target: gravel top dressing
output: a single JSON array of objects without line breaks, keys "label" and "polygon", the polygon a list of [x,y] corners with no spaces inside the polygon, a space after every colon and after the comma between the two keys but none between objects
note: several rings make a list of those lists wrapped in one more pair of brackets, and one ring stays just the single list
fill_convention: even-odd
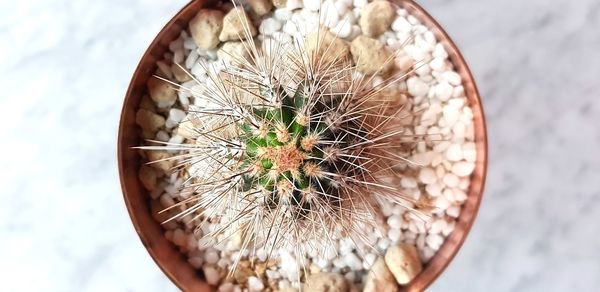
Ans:
[{"label": "gravel top dressing", "polygon": [[[468,191],[476,157],[473,115],[464,93],[461,78],[454,70],[447,53],[431,31],[406,11],[385,0],[326,0],[248,0],[242,5],[225,4],[212,9],[202,9],[178,38],[169,45],[169,51],[157,65],[157,77],[148,81],[148,95],[143,98],[136,115],[141,137],[149,141],[140,153],[146,162],[139,170],[139,177],[152,198],[152,211],[157,221],[164,222],[164,235],[186,255],[190,264],[203,272],[207,282],[222,291],[333,291],[393,291],[413,279],[436,253],[453,230]],[[278,71],[283,86],[275,92],[292,100],[290,113],[296,120],[286,122],[285,113],[273,123],[248,130],[247,135],[261,137],[250,153],[250,142],[237,139],[243,123],[225,124],[222,117],[203,118],[219,104],[212,96],[219,96],[228,82],[244,82],[222,73],[233,68],[242,74],[249,65],[240,61],[254,58],[250,48],[259,47],[284,62],[291,47],[299,47],[308,52],[316,52],[330,77],[321,99],[331,96],[331,101],[316,100],[314,107],[326,112],[315,123],[306,111],[306,102],[297,105],[298,92],[310,90],[309,85]],[[225,152],[214,152],[214,156],[231,157],[243,156],[260,157],[243,165],[248,169],[239,179],[256,177],[257,182],[239,182],[263,190],[276,190],[280,194],[271,206],[287,203],[306,219],[302,235],[295,235],[285,229],[299,219],[291,215],[281,216],[281,233],[247,226],[265,224],[261,220],[241,223],[254,233],[232,232],[228,225],[237,224],[238,214],[246,214],[252,205],[228,206],[227,201],[211,205],[190,186],[199,181],[207,182],[209,172],[214,182],[233,178],[230,173],[220,169],[232,162],[224,161],[221,165],[192,157],[197,149],[185,148],[192,143],[206,152],[210,143],[197,136],[208,128],[216,132]],[[348,136],[335,133],[335,126],[352,125],[368,137],[370,128],[356,121],[347,121],[342,125],[328,115],[339,108],[356,84],[373,95],[378,94],[383,100],[361,102],[354,110],[377,108],[377,103],[386,104],[385,108],[369,119],[392,120],[382,135],[389,138],[401,127],[404,146],[390,147],[384,156],[393,157],[367,169],[377,169],[372,186],[347,187],[352,181],[331,173],[340,164],[331,162],[329,168],[320,167],[310,159],[326,161],[334,156],[353,166],[345,172],[363,175],[357,155],[344,159],[344,151],[361,143]],[[339,201],[348,196],[382,185],[402,194],[402,200],[393,200],[391,195],[380,195],[347,214],[348,205],[333,206],[330,213],[344,214],[339,219],[322,219],[328,212],[318,213],[316,205],[316,186],[325,184],[327,175],[333,177],[327,184]],[[327,124],[330,128],[320,134],[345,145],[335,149],[334,141],[321,149],[307,128]],[[279,102],[256,87],[265,100],[257,102],[254,111],[269,116],[269,105]],[[290,189],[306,190],[306,201],[292,203],[298,193]],[[327,57],[346,55],[349,59],[340,65]],[[290,61],[296,64],[307,63],[302,54]],[[253,91],[252,83],[235,89]],[[270,177],[274,183],[262,181],[262,177]],[[351,74],[336,73],[351,70]],[[324,223],[328,228],[318,229]]]}]

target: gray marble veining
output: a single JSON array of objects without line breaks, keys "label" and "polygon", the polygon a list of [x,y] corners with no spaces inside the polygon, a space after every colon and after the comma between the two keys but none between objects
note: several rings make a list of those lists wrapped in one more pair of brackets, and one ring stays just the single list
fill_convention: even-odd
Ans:
[{"label": "gray marble veining", "polygon": [[[115,159],[116,131],[122,99],[130,77],[142,53],[160,28],[186,1],[137,0],[133,1],[103,1],[33,0],[0,2],[0,105],[2,126],[0,130],[0,264],[3,291],[172,291],[177,290],[154,264],[135,235],[121,198]],[[591,291],[600,288],[600,87],[600,2],[594,0],[516,1],[429,0],[420,2],[447,30],[462,50],[478,82],[487,115],[490,144],[490,162],[487,189],[477,222],[463,248],[446,271],[432,287],[431,291]]]}]

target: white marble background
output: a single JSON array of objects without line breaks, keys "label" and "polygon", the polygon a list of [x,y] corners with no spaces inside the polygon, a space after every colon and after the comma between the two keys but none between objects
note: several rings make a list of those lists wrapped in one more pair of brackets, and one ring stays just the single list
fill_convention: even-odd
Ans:
[{"label": "white marble background", "polygon": [[[172,291],[176,289],[154,264],[135,235],[121,198],[116,163],[116,132],[122,99],[131,75],[142,53],[160,28],[186,1],[134,0],[28,0],[18,1],[0,0],[0,201],[0,291]],[[443,276],[431,287],[431,291],[596,291],[600,288],[600,4],[597,0],[502,0],[424,0],[420,2],[441,22],[462,49],[477,79],[487,112],[490,141],[490,162],[487,189],[477,222],[465,245]]]}]

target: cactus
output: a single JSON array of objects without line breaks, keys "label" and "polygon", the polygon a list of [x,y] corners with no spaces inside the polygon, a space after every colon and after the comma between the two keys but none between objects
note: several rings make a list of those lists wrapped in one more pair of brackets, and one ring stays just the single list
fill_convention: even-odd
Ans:
[{"label": "cactus", "polygon": [[350,236],[356,241],[364,241],[376,227],[376,216],[381,200],[388,200],[401,205],[414,212],[414,201],[386,179],[393,175],[396,165],[410,163],[401,153],[416,141],[398,121],[403,109],[390,96],[389,86],[407,75],[391,77],[379,86],[372,86],[372,79],[358,74],[352,60],[342,53],[336,53],[324,32],[317,32],[318,41],[311,46],[304,40],[298,40],[292,45],[276,42],[265,41],[261,44],[245,42],[247,56],[231,56],[233,61],[222,69],[206,66],[207,82],[198,82],[198,88],[183,88],[178,84],[159,77],[180,90],[193,91],[194,96],[204,101],[204,106],[190,107],[187,119],[178,127],[182,133],[185,128],[189,139],[187,143],[140,147],[147,150],[179,150],[180,154],[169,158],[177,161],[175,168],[186,171],[189,176],[182,191],[194,194],[177,204],[185,209],[176,218],[191,215],[198,219],[219,223],[219,228],[208,234],[204,234],[205,239],[216,241],[227,239],[237,233],[243,234],[243,247],[258,246],[271,250],[283,246],[293,246],[300,254],[310,247],[322,252],[333,246],[336,235]]}]

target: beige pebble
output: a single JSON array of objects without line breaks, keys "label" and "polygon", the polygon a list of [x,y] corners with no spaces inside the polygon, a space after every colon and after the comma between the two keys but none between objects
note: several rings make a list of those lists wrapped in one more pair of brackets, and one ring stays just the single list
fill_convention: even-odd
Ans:
[{"label": "beige pebble", "polygon": [[348,56],[349,50],[348,46],[345,41],[337,37],[325,28],[321,27],[320,31],[314,33],[307,36],[306,43],[306,51],[310,53],[320,57],[329,62],[332,62],[346,58]]},{"label": "beige pebble", "polygon": [[394,20],[395,16],[396,16],[395,11],[391,3],[385,0],[377,0],[368,4],[362,9],[359,24],[364,34],[371,37],[377,37],[386,31],[390,26]]},{"label": "beige pebble", "polygon": [[198,136],[199,131],[196,127],[192,121],[188,116],[181,122],[179,124],[176,131],[175,131],[177,135],[181,136],[188,139],[196,139]]},{"label": "beige pebble", "polygon": [[159,108],[163,108],[168,107],[173,105],[177,99],[177,93],[175,89],[167,82],[156,78],[150,78],[147,83],[147,87],[151,98],[157,105]]},{"label": "beige pebble", "polygon": [[249,17],[245,11],[242,7],[238,7],[229,11],[225,16],[223,20],[223,28],[219,36],[219,40],[223,41],[238,40],[243,40],[248,38],[247,34],[249,33],[252,37],[256,36],[257,32],[255,27],[252,23]]},{"label": "beige pebble", "polygon": [[147,190],[151,191],[155,189],[157,184],[157,175],[153,168],[147,165],[142,165],[139,171],[138,176],[143,185]]},{"label": "beige pebble", "polygon": [[165,171],[169,171],[173,165],[174,160],[170,159],[166,159],[172,156],[168,152],[164,151],[148,151],[147,154],[149,161],[149,165],[161,170]]},{"label": "beige pebble", "polygon": [[287,4],[287,0],[273,0],[272,2],[275,7],[280,8],[286,8]]},{"label": "beige pebble", "polygon": [[247,0],[247,2],[255,13],[259,16],[262,16],[268,13],[269,13],[273,6],[273,3],[269,0]]},{"label": "beige pebble", "polygon": [[193,19],[189,22],[189,30],[194,41],[199,48],[206,50],[215,48],[220,44],[219,35],[223,28],[223,22],[224,16],[222,11],[210,9],[201,9]]},{"label": "beige pebble", "polygon": [[217,52],[218,57],[226,63],[239,65],[244,63],[244,59],[249,57],[249,54],[246,42],[236,41],[231,41],[225,43]]},{"label": "beige pebble", "polygon": [[363,292],[375,292],[394,291],[398,291],[398,286],[395,279],[394,275],[390,271],[387,266],[384,259],[382,257],[378,257],[368,273],[365,285]]},{"label": "beige pebble", "polygon": [[181,83],[186,82],[192,80],[192,79],[188,73],[183,67],[182,65],[179,65],[175,63],[173,65],[172,63],[171,69],[173,73],[176,80]]},{"label": "beige pebble", "polygon": [[151,211],[152,217],[164,227],[168,229],[173,229],[177,228],[177,224],[175,220],[165,222],[178,214],[177,209],[174,208],[167,210],[162,205],[159,200],[151,200]]},{"label": "beige pebble", "polygon": [[391,54],[382,43],[375,39],[364,36],[359,36],[352,41],[351,46],[351,52],[358,71],[366,75],[381,74],[387,73],[395,64],[391,58]]},{"label": "beige pebble", "polygon": [[385,262],[390,271],[394,276],[397,282],[402,285],[408,284],[413,279],[421,272],[422,268],[417,249],[414,245],[402,244],[401,245],[390,247],[385,254]]},{"label": "beige pebble", "polygon": [[345,277],[339,274],[335,273],[317,273],[309,276],[306,281],[306,291],[321,292],[345,292],[350,290],[350,286]]},{"label": "beige pebble", "polygon": [[141,109],[145,109],[152,112],[156,112],[157,109],[155,104],[148,95],[144,95],[139,105],[140,110]]},{"label": "beige pebble", "polygon": [[165,125],[165,119],[163,116],[142,108],[137,111],[136,116],[136,123],[146,132],[154,133],[156,132]]}]

